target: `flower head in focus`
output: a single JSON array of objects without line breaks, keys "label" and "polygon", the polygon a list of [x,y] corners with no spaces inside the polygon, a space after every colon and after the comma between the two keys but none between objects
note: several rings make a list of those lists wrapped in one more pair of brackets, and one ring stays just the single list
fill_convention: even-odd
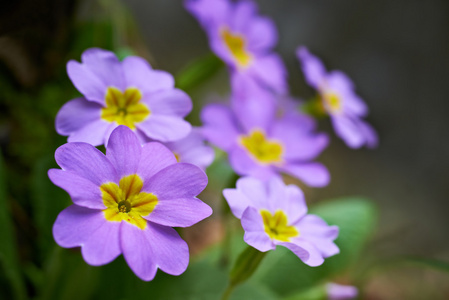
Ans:
[{"label": "flower head in focus", "polygon": [[367,123],[360,119],[368,114],[368,108],[361,98],[356,95],[354,91],[354,86],[351,80],[341,71],[335,71],[327,72],[321,61],[304,47],[300,47],[297,51],[297,56],[301,63],[303,72],[308,84],[318,91],[323,111],[329,115],[336,133],[339,137],[343,139],[348,146],[352,148],[359,148],[365,145],[368,147],[376,147],[378,143],[378,138],[374,129]]},{"label": "flower head in focus", "polygon": [[68,136],[68,142],[86,142],[95,146],[107,143],[110,134],[118,125],[125,125],[140,135],[164,142],[177,140],[186,136],[191,130],[190,124],[182,119],[192,110],[192,104],[188,95],[182,91],[174,88],[174,79],[169,73],[153,69],[143,58],[133,56],[127,57],[121,63],[113,52],[91,47],[82,54],[82,62],[70,61],[67,65],[67,72],[74,85],[85,96],[70,101],[61,108],[56,117],[56,129],[59,134]]},{"label": "flower head in focus", "polygon": [[81,246],[81,250],[84,260],[91,265],[101,265],[109,263],[121,254],[135,274],[143,280],[152,280],[158,268],[169,274],[178,275],[184,272],[187,267],[189,259],[189,251],[187,245],[172,227],[188,227],[209,216],[212,212],[211,208],[195,197],[207,186],[207,175],[193,164],[177,163],[174,154],[159,142],[148,143],[142,146],[134,133],[125,126],[119,126],[112,133],[105,155],[90,144],[78,142],[65,144],[56,150],[55,158],[61,169],[52,169],[47,173],[52,182],[68,192],[74,204],[62,211],[57,218],[53,227],[53,233],[55,240],[60,246],[68,248]]},{"label": "flower head in focus", "polygon": [[269,18],[258,15],[258,8],[253,1],[245,0],[234,2],[227,0],[186,0],[185,5],[187,10],[195,16],[208,34],[209,42],[212,51],[226,63],[231,71],[231,82],[254,80],[266,87],[278,93],[285,93],[287,88],[285,67],[279,55],[272,52],[272,48],[276,45],[278,38],[275,26]]},{"label": "flower head in focus", "polygon": [[260,251],[264,252],[275,249],[277,245],[283,246],[289,249],[305,263],[310,266],[317,266],[322,264],[325,258],[339,253],[339,248],[332,242],[338,237],[338,226],[330,226],[318,216],[307,214],[307,208],[303,193],[297,186],[291,185],[286,186],[279,177],[274,177],[266,183],[251,177],[238,179],[236,189],[225,189],[223,193],[234,215],[241,220],[242,226],[245,231],[244,238],[246,243]]},{"label": "flower head in focus", "polygon": [[203,126],[203,134],[209,142],[227,152],[230,163],[237,174],[251,176],[266,180],[280,173],[287,173],[303,181],[310,186],[319,187],[327,186],[330,179],[329,173],[325,166],[316,162],[311,162],[324,150],[328,143],[327,135],[320,133],[315,133],[316,122],[310,117],[296,113],[289,113],[277,118],[272,94],[260,92],[247,94],[248,98],[238,99],[233,99],[230,107],[220,104],[210,104],[203,108],[201,115]]},{"label": "flower head in focus", "polygon": [[355,299],[358,295],[358,291],[356,287],[347,285],[342,285],[334,283],[328,283],[326,286],[327,295],[329,300],[348,300]]}]

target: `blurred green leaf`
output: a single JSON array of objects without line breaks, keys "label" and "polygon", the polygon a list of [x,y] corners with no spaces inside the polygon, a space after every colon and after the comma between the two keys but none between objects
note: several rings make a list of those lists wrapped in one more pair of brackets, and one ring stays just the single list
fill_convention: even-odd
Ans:
[{"label": "blurred green leaf", "polygon": [[430,258],[416,257],[408,257],[403,261],[406,262],[411,263],[417,265],[430,268],[437,270],[443,271],[449,273],[449,262],[439,260]]},{"label": "blurred green leaf", "polygon": [[325,285],[319,285],[308,289],[297,292],[292,294],[282,299],[285,300],[326,300],[328,299],[326,290]]},{"label": "blurred green leaf", "polygon": [[187,91],[192,89],[196,87],[205,81],[219,71],[224,65],[222,61],[219,58],[212,54],[209,54],[196,60],[191,63],[175,77],[176,87],[183,90]]},{"label": "blurred green leaf", "polygon": [[257,280],[264,284],[280,295],[285,296],[301,290],[307,289],[317,285],[321,282],[347,269],[356,262],[365,243],[374,229],[377,213],[375,208],[372,203],[367,200],[358,198],[349,198],[330,201],[321,204],[310,210],[310,213],[319,215],[331,225],[338,225],[340,229],[340,234],[335,243],[340,247],[340,254],[326,259],[324,265],[317,267],[310,267],[301,262],[292,252],[283,247],[278,247],[272,254],[267,256],[264,262],[254,276],[254,280]]},{"label": "blurred green leaf", "polygon": [[0,151],[0,227],[2,240],[0,244],[0,261],[5,274],[9,280],[11,285],[13,296],[14,294],[15,299],[25,299],[26,297],[25,291],[26,291],[21,272],[18,255],[18,251],[11,217],[10,209],[8,202],[5,181],[5,173],[3,161],[3,156]]}]

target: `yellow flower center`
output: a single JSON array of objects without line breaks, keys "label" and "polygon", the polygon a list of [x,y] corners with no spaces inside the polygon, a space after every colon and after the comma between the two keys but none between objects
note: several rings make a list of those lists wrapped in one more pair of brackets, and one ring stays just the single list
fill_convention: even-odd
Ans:
[{"label": "yellow flower center", "polygon": [[228,49],[231,53],[234,59],[240,67],[247,67],[250,63],[252,59],[251,54],[247,52],[246,47],[246,42],[243,36],[236,34],[231,33],[226,27],[221,30],[221,36],[224,42]]},{"label": "yellow flower center", "polygon": [[336,113],[340,112],[342,108],[342,104],[339,96],[335,93],[331,91],[327,92],[322,93],[322,100],[323,108],[330,113]]},{"label": "yellow flower center", "polygon": [[173,153],[178,163],[180,162],[180,155],[178,153],[174,152]]},{"label": "yellow flower center", "polygon": [[118,185],[112,182],[104,183],[100,187],[103,203],[107,208],[103,210],[106,220],[116,222],[126,221],[134,225],[143,230],[147,227],[147,221],[142,217],[149,215],[154,209],[158,202],[157,196],[151,193],[141,192],[143,185],[142,179],[136,174],[126,176],[122,177]]},{"label": "yellow flower center", "polygon": [[141,122],[149,116],[150,111],[146,105],[141,103],[142,93],[136,88],[127,88],[123,94],[121,90],[114,87],[108,87],[105,98],[106,106],[101,111],[101,118],[106,121],[111,122],[115,122],[119,125],[124,125],[132,129],[135,129],[135,123]]},{"label": "yellow flower center", "polygon": [[240,137],[240,142],[243,146],[251,155],[255,159],[260,163],[265,164],[279,163],[282,162],[283,147],[281,143],[275,140],[271,140],[267,139],[263,131],[259,130],[253,130],[249,135]]},{"label": "yellow flower center", "polygon": [[277,210],[273,216],[268,210],[261,210],[260,212],[263,220],[264,226],[265,231],[271,239],[275,239],[284,242],[289,242],[291,238],[299,236],[299,232],[294,226],[288,225],[287,215],[281,210]]}]

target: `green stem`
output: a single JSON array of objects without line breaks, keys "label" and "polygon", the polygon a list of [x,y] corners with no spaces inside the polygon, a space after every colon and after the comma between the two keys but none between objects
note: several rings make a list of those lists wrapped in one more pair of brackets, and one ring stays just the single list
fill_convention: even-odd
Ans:
[{"label": "green stem", "polygon": [[234,285],[229,284],[226,289],[222,296],[221,300],[228,300],[235,287]]}]

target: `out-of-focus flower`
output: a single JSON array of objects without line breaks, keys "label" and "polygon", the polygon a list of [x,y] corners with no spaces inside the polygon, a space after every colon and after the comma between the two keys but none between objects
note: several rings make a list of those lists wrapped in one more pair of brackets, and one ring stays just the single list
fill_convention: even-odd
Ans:
[{"label": "out-of-focus flower", "polygon": [[302,191],[295,185],[285,185],[280,178],[274,177],[266,183],[251,177],[247,177],[237,180],[236,189],[225,189],[223,193],[234,215],[241,220],[242,226],[245,231],[244,238],[245,242],[260,251],[264,252],[275,249],[278,244],[289,249],[305,263],[310,266],[317,266],[322,264],[325,258],[339,253],[339,248],[332,242],[338,237],[338,226],[328,226],[319,216],[307,214],[307,208]]},{"label": "out-of-focus flower", "polygon": [[231,71],[231,82],[255,80],[264,86],[278,93],[283,93],[287,92],[286,72],[285,67],[280,57],[271,51],[278,39],[276,28],[270,19],[258,15],[258,9],[254,2],[245,0],[234,3],[228,0],[186,0],[185,5],[187,10],[197,18],[208,35],[210,46],[214,53],[228,65]]},{"label": "out-of-focus flower", "polygon": [[199,167],[204,170],[213,162],[215,155],[213,148],[205,144],[205,139],[201,132],[201,128],[192,128],[192,130],[188,136],[180,140],[173,142],[162,143],[173,152],[178,162],[189,163],[193,164]]},{"label": "out-of-focus flower", "polygon": [[317,157],[328,144],[328,135],[314,133],[316,123],[312,118],[298,113],[285,114],[279,118],[276,118],[276,108],[270,104],[269,93],[258,93],[256,102],[252,99],[240,99],[231,101],[233,108],[220,104],[211,104],[203,108],[201,115],[203,123],[203,133],[207,140],[228,153],[230,163],[236,173],[240,175],[249,175],[265,180],[281,172],[289,174],[303,181],[310,186],[319,187],[327,185],[330,179],[328,171],[322,164],[310,161]]},{"label": "out-of-focus flower", "polygon": [[188,227],[209,216],[212,212],[211,208],[196,197],[207,185],[207,176],[202,170],[191,164],[177,163],[174,154],[159,142],[148,143],[142,146],[134,133],[126,126],[120,126],[112,132],[105,155],[90,144],[78,142],[65,144],[57,149],[54,157],[61,169],[50,169],[48,174],[52,182],[68,192],[74,203],[60,213],[53,227],[53,233],[55,240],[60,246],[68,248],[81,246],[82,256],[89,265],[106,265],[122,253],[130,268],[143,280],[153,280],[158,268],[169,274],[178,275],[186,270],[189,259],[188,246],[172,227]]},{"label": "out-of-focus flower", "polygon": [[327,295],[329,300],[348,300],[355,299],[358,295],[358,291],[356,287],[352,286],[336,284],[337,283],[328,283],[326,286]]},{"label": "out-of-focus flower", "polygon": [[107,143],[110,134],[118,125],[125,125],[136,132],[153,139],[166,142],[180,139],[186,136],[191,130],[191,125],[183,119],[192,109],[192,104],[188,95],[182,91],[174,88],[174,79],[169,73],[153,69],[145,60],[139,57],[131,56],[120,62],[113,52],[91,47],[82,54],[82,63],[71,60],[67,65],[67,72],[75,87],[82,93],[84,97],[71,100],[62,107],[56,118],[56,129],[59,134],[68,136],[68,142],[86,142],[95,146]]},{"label": "out-of-focus flower", "polygon": [[301,63],[305,78],[308,84],[317,90],[320,98],[322,110],[330,116],[334,128],[337,135],[344,140],[347,145],[352,148],[358,148],[364,145],[371,148],[377,146],[378,142],[378,138],[374,129],[367,123],[360,119],[368,114],[368,108],[361,98],[356,95],[354,91],[354,86],[351,80],[341,71],[332,71],[328,73],[320,60],[309,52],[307,48],[303,47],[299,47],[297,51],[297,56]]}]

